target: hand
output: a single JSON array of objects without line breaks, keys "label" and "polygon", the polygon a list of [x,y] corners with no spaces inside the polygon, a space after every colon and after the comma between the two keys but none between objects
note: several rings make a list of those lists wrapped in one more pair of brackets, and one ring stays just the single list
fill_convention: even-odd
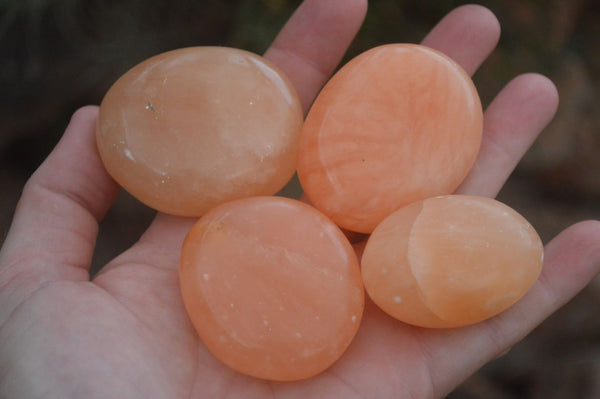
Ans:
[{"label": "hand", "polygon": [[[547,245],[543,274],[531,291],[511,309],[488,321],[460,329],[431,330],[412,327],[389,318],[368,301],[358,335],[343,358],[321,376],[295,383],[270,383],[246,377],[229,370],[207,352],[189,323],[180,298],[177,274],[180,245],[193,220],[159,214],[137,244],[107,264],[91,281],[89,269],[99,222],[120,190],[105,171],[95,150],[94,130],[97,108],[87,106],[76,113],[56,149],[28,181],[0,256],[0,396],[8,398],[84,398],[275,397],[329,398],[392,397],[431,398],[445,395],[477,369],[512,346],[578,292],[600,271],[600,223],[589,221],[568,228]],[[510,81],[486,110],[483,146],[473,170],[458,191],[462,193],[495,196],[527,148],[555,113],[558,99],[553,83],[541,76],[529,73]],[[282,68],[296,85],[305,110],[333,70],[358,29],[366,11],[366,0],[305,0],[265,55]],[[445,17],[424,40],[424,44],[445,52],[472,74],[497,43],[499,32],[498,22],[490,12],[478,6],[462,6]]]}]

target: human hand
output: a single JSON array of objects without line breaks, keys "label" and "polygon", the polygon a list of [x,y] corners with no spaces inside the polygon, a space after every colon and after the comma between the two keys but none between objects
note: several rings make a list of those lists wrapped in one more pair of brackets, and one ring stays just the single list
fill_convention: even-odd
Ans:
[{"label": "human hand", "polygon": [[[208,353],[189,323],[180,298],[177,271],[180,245],[194,220],[159,214],[137,244],[107,264],[91,281],[89,271],[99,221],[111,205],[119,189],[105,171],[95,150],[94,131],[97,108],[89,106],[77,112],[55,150],[27,183],[0,257],[0,396],[9,398],[180,397],[333,397],[406,397],[423,398],[443,396],[484,364],[504,352],[579,291],[600,270],[600,223],[588,221],[567,229],[547,245],[543,274],[531,291],[511,309],[493,319],[468,327],[449,330],[434,330],[411,327],[387,317],[368,300],[359,333],[341,360],[318,377],[294,383],[272,383],[246,377],[228,369]],[[476,165],[458,192],[494,197],[532,141],[552,117],[557,105],[557,93],[551,82],[539,75],[527,74],[510,81],[486,110],[483,143]],[[305,0],[266,54],[294,81],[305,110],[335,67],[359,27],[366,9],[366,0]],[[424,43],[451,56],[471,74],[494,48],[499,34],[498,22],[489,11],[477,6],[464,6],[452,12],[425,38]]]}]

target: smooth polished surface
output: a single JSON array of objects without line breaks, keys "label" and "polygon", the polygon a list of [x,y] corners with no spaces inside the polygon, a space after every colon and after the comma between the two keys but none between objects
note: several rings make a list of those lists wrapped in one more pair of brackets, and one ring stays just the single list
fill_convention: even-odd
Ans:
[{"label": "smooth polished surface", "polygon": [[303,118],[300,103],[290,82],[268,60],[243,50],[219,47],[196,47],[176,50],[158,55],[143,62],[126,73],[110,88],[101,104],[97,128],[97,142],[100,154],[106,168],[116,181],[139,200],[160,211],[176,215],[199,216],[214,206],[226,201],[249,196],[274,194],[284,186],[294,173],[298,138]]},{"label": "smooth polished surface", "polygon": [[263,379],[285,381],[308,378],[326,369],[341,356],[357,332],[364,306],[364,293],[356,254],[339,228],[312,207],[298,201],[279,197],[258,197],[233,201],[211,210],[194,226],[184,242],[180,265],[180,281],[184,303],[192,322],[205,345],[220,360],[239,372]]},{"label": "smooth polished surface", "polygon": [[520,214],[503,204],[490,198],[456,195],[433,198],[412,204],[393,213],[378,226],[368,240],[361,262],[363,280],[368,294],[379,307],[392,316],[404,322],[425,327],[456,327],[475,323],[493,316],[508,308],[524,295],[535,282],[541,271],[543,256],[543,244],[533,228]]},{"label": "smooth polished surface", "polygon": [[309,112],[301,134],[298,158],[298,174],[302,185],[311,203],[343,228],[369,234],[380,221],[395,210],[409,203],[433,196],[452,193],[462,181],[475,161],[479,148],[482,132],[482,108],[477,92],[469,76],[455,63],[443,54],[423,46],[408,44],[393,44],[375,48],[360,55],[343,67],[322,90]]}]

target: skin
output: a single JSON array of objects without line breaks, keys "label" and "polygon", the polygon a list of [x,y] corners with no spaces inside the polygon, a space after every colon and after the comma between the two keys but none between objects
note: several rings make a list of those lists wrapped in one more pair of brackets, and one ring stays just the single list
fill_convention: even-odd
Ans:
[{"label": "skin", "polygon": [[[89,269],[99,223],[120,189],[102,167],[94,145],[94,125],[98,108],[89,106],[76,112],[61,141],[25,186],[11,228],[0,254],[0,398],[55,398],[158,397],[181,398],[217,397],[230,398],[370,398],[441,398],[486,363],[499,356],[580,291],[600,271],[600,221],[586,221],[567,228],[547,245],[542,276],[530,292],[510,310],[485,322],[465,328],[446,330],[429,330],[408,326],[389,318],[368,301],[357,338],[342,359],[320,376],[295,383],[270,383],[242,376],[223,366],[208,353],[190,325],[180,299],[177,273],[180,245],[193,220],[159,214],[137,243],[109,263],[90,281]],[[457,192],[494,197],[528,147],[556,112],[558,97],[554,84],[540,75],[526,73],[509,82],[485,112],[485,130],[481,152],[473,170]],[[265,55],[283,69],[295,84],[305,109],[335,68],[366,14],[366,0],[305,0],[281,32]],[[472,74],[496,45],[500,27],[495,17],[483,7],[468,5],[454,10],[433,29],[422,43],[447,53]]]}]

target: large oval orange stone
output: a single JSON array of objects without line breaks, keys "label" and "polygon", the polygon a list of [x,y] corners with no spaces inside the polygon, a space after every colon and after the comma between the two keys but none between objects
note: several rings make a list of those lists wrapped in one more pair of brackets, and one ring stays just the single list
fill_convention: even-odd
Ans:
[{"label": "large oval orange stone", "polygon": [[378,226],[368,240],[361,262],[362,272],[365,288],[372,299],[383,311],[404,322],[425,327],[455,327],[476,323],[502,312],[523,296],[536,281],[541,271],[543,256],[543,245],[535,230],[522,216],[504,204],[489,198],[455,195],[433,198],[411,204],[393,213]]},{"label": "large oval orange stone", "polygon": [[477,92],[469,76],[455,63],[443,54],[423,46],[408,44],[393,44],[374,48],[358,56],[342,68],[325,86],[310,110],[301,134],[298,157],[298,174],[302,185],[311,203],[341,226],[352,231],[370,233],[380,221],[395,210],[409,203],[433,196],[452,193],[464,178],[473,164],[478,153],[482,131],[482,108]]},{"label": "large oval orange stone", "polygon": [[303,118],[300,102],[290,82],[276,67],[262,57],[242,50],[219,47],[195,47],[171,51],[148,59],[127,72],[110,88],[101,104],[97,128],[97,142],[100,155],[107,170],[117,182],[141,201],[158,210],[175,215],[200,216],[214,206],[226,201],[249,196],[274,194],[286,184],[295,171],[297,141]]},{"label": "large oval orange stone", "polygon": [[351,246],[339,228],[312,207],[298,201],[277,197],[257,197],[230,202],[213,209],[197,222],[186,238],[181,252],[180,279],[184,303],[194,327],[209,350],[224,363],[242,373],[263,379],[283,381],[303,379],[317,374],[327,368],[341,356],[357,332],[364,306],[364,296],[358,261]]}]

